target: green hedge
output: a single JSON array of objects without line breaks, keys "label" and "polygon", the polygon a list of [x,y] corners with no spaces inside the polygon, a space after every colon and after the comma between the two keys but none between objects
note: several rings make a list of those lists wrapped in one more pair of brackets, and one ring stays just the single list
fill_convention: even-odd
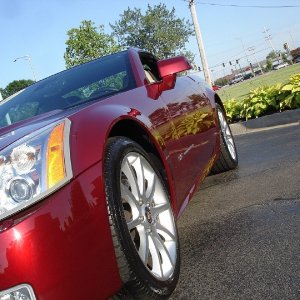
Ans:
[{"label": "green hedge", "polygon": [[229,122],[236,122],[251,119],[281,111],[286,110],[300,108],[300,74],[297,74],[290,77],[288,83],[284,84],[278,84],[271,86],[260,87],[251,91],[247,98],[246,98],[241,101],[234,99],[225,100],[224,104]]}]

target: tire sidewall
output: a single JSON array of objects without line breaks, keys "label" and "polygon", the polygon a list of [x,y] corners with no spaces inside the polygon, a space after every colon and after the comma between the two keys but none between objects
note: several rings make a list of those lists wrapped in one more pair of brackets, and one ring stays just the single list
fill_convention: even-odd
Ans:
[{"label": "tire sidewall", "polygon": [[[172,275],[167,281],[162,281],[152,276],[141,260],[134,244],[131,238],[127,225],[125,217],[121,198],[120,181],[120,173],[122,161],[127,154],[131,152],[136,152],[144,156],[159,178],[167,195],[169,196],[165,183],[156,166],[151,160],[145,151],[136,143],[126,138],[120,138],[115,140],[109,145],[110,161],[105,160],[104,168],[106,193],[108,204],[115,227],[115,231],[117,235],[123,252],[129,267],[130,280],[124,284],[129,288],[134,286],[137,282],[142,282],[143,285],[151,289],[153,293],[163,296],[167,296],[172,292],[176,285],[179,277],[180,260],[179,241],[176,223],[173,214],[173,218],[177,239],[177,251],[176,264]],[[114,161],[114,165],[110,164]]]},{"label": "tire sidewall", "polygon": [[[220,129],[221,147],[221,152],[222,150],[222,146],[226,150],[228,158],[231,162],[233,165],[237,165],[238,161],[238,156],[236,147],[235,143],[230,126],[229,126],[226,114],[222,108],[219,104],[216,104],[217,116],[217,117],[219,124]],[[232,156],[229,149],[223,132],[222,127],[219,117],[218,111],[219,111],[222,113],[225,120],[227,124],[232,138],[234,149],[236,155],[235,160]]]}]

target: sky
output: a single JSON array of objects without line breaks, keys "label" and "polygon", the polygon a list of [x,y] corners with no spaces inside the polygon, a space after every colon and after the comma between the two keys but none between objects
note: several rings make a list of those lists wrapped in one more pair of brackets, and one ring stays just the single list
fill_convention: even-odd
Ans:
[{"label": "sky", "polygon": [[[169,9],[175,7],[176,16],[191,21],[191,16],[187,0],[117,0],[113,1],[91,0],[0,0],[0,88],[5,88],[12,80],[29,79],[34,79],[33,71],[37,79],[41,79],[65,69],[65,65],[63,57],[65,50],[68,30],[79,26],[82,20],[91,20],[97,25],[104,25],[106,34],[111,32],[110,23],[114,24],[128,7],[132,8],[136,7],[145,11],[148,4],[152,6],[163,2]],[[265,40],[264,26],[268,31],[273,47],[277,50],[283,50],[283,44],[287,42],[291,49],[300,47],[300,0],[196,0],[196,9],[208,63],[213,80],[231,72],[229,61],[239,60],[241,66],[246,66],[247,60],[255,63],[255,55],[258,60],[264,59],[272,49],[270,44]],[[201,67],[201,63],[196,38],[191,36],[187,48],[196,54],[195,63]],[[297,6],[293,7],[270,8],[238,7],[233,5],[244,6]],[[31,59],[32,70],[29,62],[26,58],[14,59],[29,55]]]}]

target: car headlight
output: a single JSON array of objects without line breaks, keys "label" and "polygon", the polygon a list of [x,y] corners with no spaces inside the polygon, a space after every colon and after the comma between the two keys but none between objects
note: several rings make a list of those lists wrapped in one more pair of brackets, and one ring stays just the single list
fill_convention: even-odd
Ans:
[{"label": "car headlight", "polygon": [[33,291],[32,287],[27,284],[24,284],[17,286],[5,291],[0,291],[0,300],[35,300],[36,298]]},{"label": "car headlight", "polygon": [[70,127],[71,121],[67,119],[45,127],[28,135],[0,151],[0,220],[38,201],[59,188],[72,178],[72,173],[69,144]]}]

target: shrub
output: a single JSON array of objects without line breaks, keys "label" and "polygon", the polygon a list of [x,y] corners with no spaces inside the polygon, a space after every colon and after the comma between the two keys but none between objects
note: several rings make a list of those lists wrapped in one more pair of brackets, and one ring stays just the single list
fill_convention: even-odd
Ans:
[{"label": "shrub", "polygon": [[231,123],[234,122],[236,122],[242,119],[241,110],[242,112],[242,105],[241,101],[237,101],[237,100],[233,98],[224,102],[224,106],[226,111],[228,121]]},{"label": "shrub", "polygon": [[281,110],[286,109],[293,109],[300,108],[300,74],[297,74],[290,77],[289,82],[282,87],[282,91],[285,92],[286,96],[281,102],[280,105]]},{"label": "shrub", "polygon": [[250,90],[250,94],[243,102],[243,106],[242,115],[247,119],[249,119],[257,117],[274,112],[277,108],[277,105],[275,97],[273,97],[273,91],[268,87],[260,87],[256,89],[251,91]]},{"label": "shrub", "polygon": [[295,75],[291,76],[288,83],[284,85],[278,84],[271,86],[260,87],[251,91],[248,97],[241,101],[238,101],[234,99],[230,99],[224,102],[224,104],[227,114],[229,122],[235,122],[241,120],[246,120],[259,117],[265,115],[288,109],[293,109],[300,108],[300,73]]}]

